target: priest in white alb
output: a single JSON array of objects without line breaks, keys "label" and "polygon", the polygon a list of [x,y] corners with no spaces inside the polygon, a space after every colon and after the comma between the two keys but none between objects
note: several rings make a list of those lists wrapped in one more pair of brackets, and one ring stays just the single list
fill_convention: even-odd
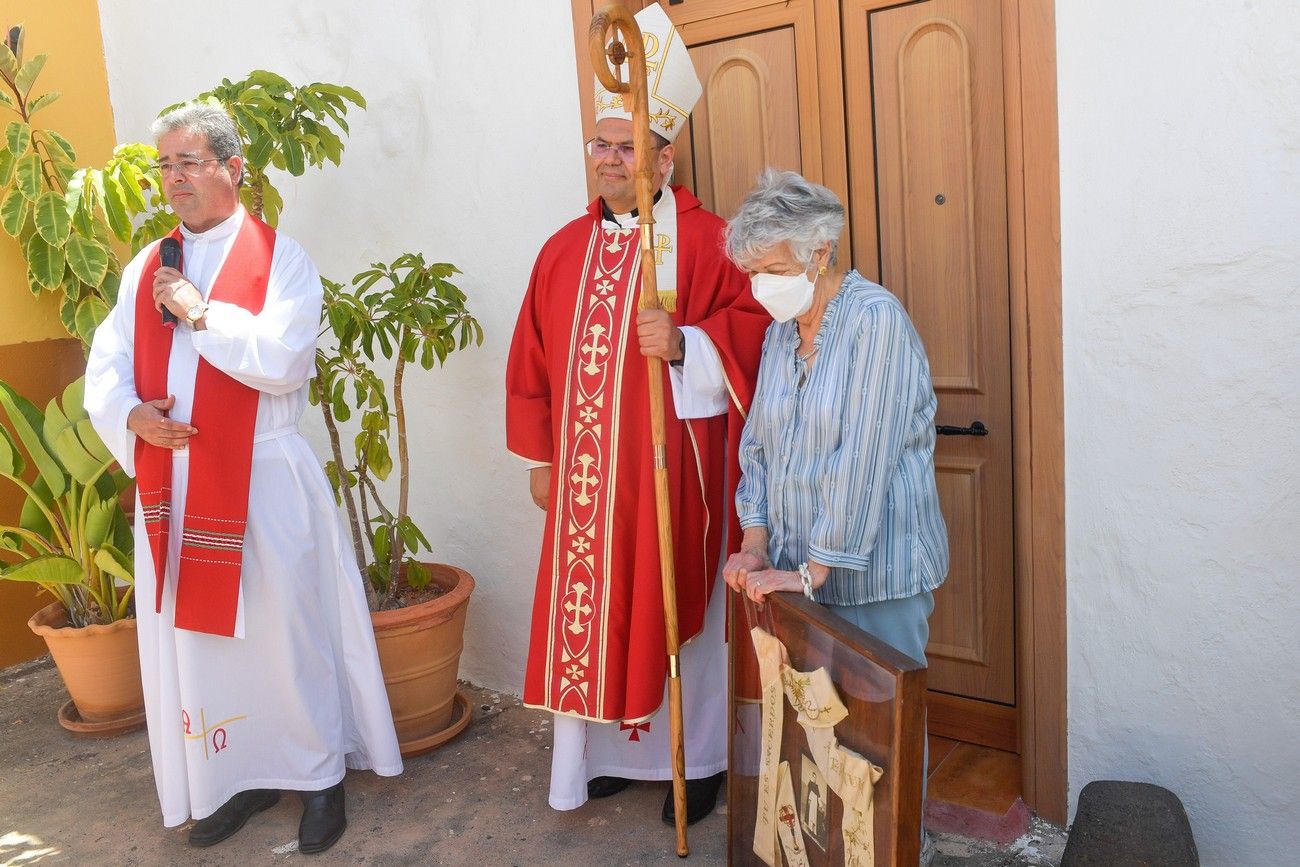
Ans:
[{"label": "priest in white alb", "polygon": [[[277,803],[281,789],[299,792],[305,808],[298,828],[301,853],[328,850],[346,830],[343,783],[346,767],[397,775],[402,767],[358,567],[344,538],[324,470],[298,429],[313,369],[323,290],[317,270],[299,245],[245,211],[239,199],[243,165],[239,132],[224,110],[198,103],[174,110],[154,123],[165,197],[183,223],[170,237],[143,249],[124,269],[116,305],[96,332],[87,369],[86,406],[96,429],[139,488],[135,517],[136,610],[150,749],[165,826],[193,820],[189,843],[210,846],[236,833],[252,815]],[[179,246],[179,263],[163,257],[163,248]]]}]

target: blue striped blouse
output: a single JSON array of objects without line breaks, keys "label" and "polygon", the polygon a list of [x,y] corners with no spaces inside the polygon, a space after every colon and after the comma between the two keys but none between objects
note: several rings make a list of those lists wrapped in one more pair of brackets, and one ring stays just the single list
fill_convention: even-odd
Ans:
[{"label": "blue striped blouse", "polygon": [[773,323],[766,333],[756,392],[740,444],[741,479],[736,498],[741,527],[767,526],[769,533],[769,553],[775,569],[791,570],[810,559],[832,567],[829,578],[813,595],[822,604],[853,605],[906,597],[937,588],[948,571],[948,543],[936,487],[934,462],[936,398],[923,345],[904,308],[894,295],[851,270],[826,309],[814,343],[818,350],[811,368],[799,359],[797,322]]}]

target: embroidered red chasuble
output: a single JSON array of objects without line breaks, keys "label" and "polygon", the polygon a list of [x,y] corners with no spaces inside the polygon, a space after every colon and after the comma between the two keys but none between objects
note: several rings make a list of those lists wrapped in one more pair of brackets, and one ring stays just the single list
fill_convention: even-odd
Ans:
[{"label": "embroidered red chasuble", "polygon": [[[200,358],[195,381],[191,423],[202,433],[191,440],[179,575],[171,576],[176,582],[175,627],[224,636],[235,635],[255,425],[260,394]],[[245,219],[209,294],[209,300],[238,304],[253,313],[260,313],[265,301],[275,243],[275,231],[249,213]],[[136,297],[134,376],[141,402],[168,397],[168,369],[174,330],[164,327],[153,305],[153,279],[161,261],[157,246],[143,267]],[[138,439],[135,446],[138,489],[156,580],[155,610],[160,612],[170,536],[172,451]],[[179,229],[171,234],[180,241]]]},{"label": "embroidered red chasuble", "polygon": [[[667,664],[664,633],[645,360],[639,353],[635,324],[640,285],[638,230],[602,229],[599,200],[547,242],[538,258],[518,320],[507,370],[507,445],[514,454],[552,465],[550,501],[536,587],[524,703],[591,720],[636,722],[651,717],[662,701]],[[673,412],[668,370],[664,364],[667,440],[681,637],[685,642],[700,632],[719,560],[724,522],[730,522],[733,544],[740,538],[732,504],[737,473],[735,453],[768,318],[752,298],[747,277],[727,261],[722,251],[723,222],[683,189],[674,187],[677,206],[677,324],[698,326],[710,337],[722,360],[732,398],[729,415],[681,422]],[[732,466],[729,489],[723,486],[728,464]]]}]

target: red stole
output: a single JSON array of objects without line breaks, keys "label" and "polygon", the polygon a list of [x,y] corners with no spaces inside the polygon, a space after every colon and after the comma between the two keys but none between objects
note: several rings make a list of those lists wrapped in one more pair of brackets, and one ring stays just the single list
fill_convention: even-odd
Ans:
[{"label": "red stole", "polygon": [[[200,357],[194,387],[192,425],[201,432],[189,442],[189,470],[180,562],[176,583],[175,628],[226,636],[234,636],[250,482],[254,432],[260,392],[233,379]],[[274,229],[247,213],[208,299],[237,305],[257,314],[265,302],[275,240]],[[155,247],[143,266],[136,301],[134,376],[141,402],[168,397],[168,369],[174,330],[164,327],[153,305],[153,280],[160,263],[159,247]],[[155,611],[161,611],[170,530],[172,451],[137,439],[135,454],[139,495],[156,577]],[[179,228],[171,236],[180,240]]]}]

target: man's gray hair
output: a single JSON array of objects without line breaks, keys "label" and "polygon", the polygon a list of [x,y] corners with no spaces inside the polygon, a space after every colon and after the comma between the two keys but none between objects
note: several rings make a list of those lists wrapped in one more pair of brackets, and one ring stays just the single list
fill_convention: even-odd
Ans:
[{"label": "man's gray hair", "polygon": [[234,156],[243,157],[242,142],[237,126],[229,114],[222,108],[204,102],[195,102],[181,106],[157,118],[151,125],[151,133],[156,143],[165,134],[178,130],[186,130],[203,135],[215,156],[223,162]]},{"label": "man's gray hair", "polygon": [[760,174],[757,185],[747,196],[728,224],[725,236],[725,246],[728,257],[742,268],[756,261],[782,242],[788,243],[792,253],[801,264],[809,266],[816,250],[827,243],[831,244],[829,265],[835,265],[838,241],[845,222],[845,210],[838,198],[829,188],[809,181],[797,173],[767,168]]}]

